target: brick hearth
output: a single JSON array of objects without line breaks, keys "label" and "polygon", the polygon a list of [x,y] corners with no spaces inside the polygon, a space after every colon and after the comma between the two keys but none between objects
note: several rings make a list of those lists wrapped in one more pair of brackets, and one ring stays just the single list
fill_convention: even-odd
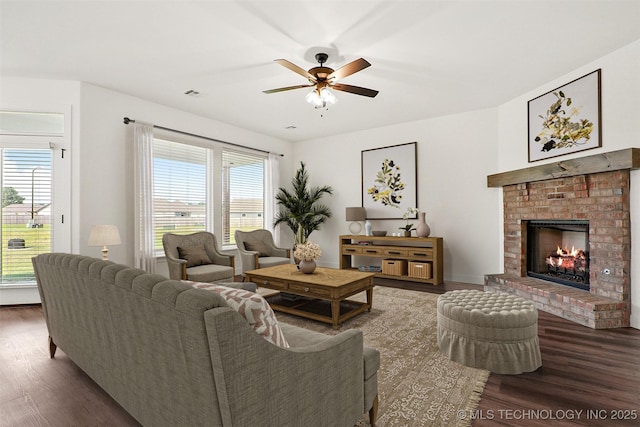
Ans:
[{"label": "brick hearth", "polygon": [[[629,326],[630,314],[630,281],[629,277],[631,249],[629,192],[630,174],[627,169],[608,172],[594,173],[513,184],[503,186],[504,218],[504,274],[493,274],[485,276],[485,289],[516,294],[534,301],[539,309],[592,328],[609,328]],[[526,276],[526,226],[528,220],[573,220],[589,220],[590,291],[585,291]],[[604,269],[611,270],[609,275],[603,273]]]}]

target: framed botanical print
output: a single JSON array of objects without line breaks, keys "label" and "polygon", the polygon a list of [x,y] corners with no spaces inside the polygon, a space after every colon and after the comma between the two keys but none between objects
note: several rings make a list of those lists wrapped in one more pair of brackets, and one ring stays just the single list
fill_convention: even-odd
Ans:
[{"label": "framed botanical print", "polygon": [[545,159],[599,147],[602,145],[601,138],[601,70],[599,69],[586,75],[533,99],[528,102],[528,155],[529,163]]},{"label": "framed botanical print", "polygon": [[417,208],[417,142],[403,144],[372,149],[362,151],[361,158],[362,182],[362,206],[366,209],[367,219],[401,219],[409,207]]}]

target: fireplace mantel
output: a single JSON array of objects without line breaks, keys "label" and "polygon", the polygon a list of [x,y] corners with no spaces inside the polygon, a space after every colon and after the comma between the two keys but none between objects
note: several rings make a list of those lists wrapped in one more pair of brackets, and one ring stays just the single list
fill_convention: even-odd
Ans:
[{"label": "fireplace mantel", "polygon": [[629,148],[621,150],[614,151],[573,159],[560,161],[507,172],[490,175],[486,178],[488,187],[502,187],[508,185],[559,178],[629,169],[640,169],[640,148]]}]

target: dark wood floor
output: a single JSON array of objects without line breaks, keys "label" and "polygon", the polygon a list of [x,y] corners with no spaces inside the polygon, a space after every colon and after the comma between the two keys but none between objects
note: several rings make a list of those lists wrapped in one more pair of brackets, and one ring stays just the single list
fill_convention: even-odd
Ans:
[{"label": "dark wood floor", "polygon": [[[544,425],[625,426],[640,426],[640,329],[593,330],[539,311],[539,333],[543,367],[534,372],[520,375],[503,375],[491,374],[476,413],[470,415],[475,418],[472,426],[540,426]],[[0,308],[0,426],[138,426],[137,422],[130,416],[59,350],[53,360],[48,357],[46,325],[39,305]],[[378,281],[380,285],[424,290],[439,293],[455,289],[480,288],[475,285],[451,283],[436,287],[396,281]]]},{"label": "dark wood floor", "polygon": [[[640,426],[640,330],[629,328],[594,330],[539,310],[538,332],[543,366],[534,372],[517,375],[490,374],[476,413],[472,414],[474,427],[495,426],[614,426]],[[479,286],[460,283],[446,283],[442,286],[430,287],[410,282],[386,281],[382,285],[441,293],[457,289],[483,289]]]}]

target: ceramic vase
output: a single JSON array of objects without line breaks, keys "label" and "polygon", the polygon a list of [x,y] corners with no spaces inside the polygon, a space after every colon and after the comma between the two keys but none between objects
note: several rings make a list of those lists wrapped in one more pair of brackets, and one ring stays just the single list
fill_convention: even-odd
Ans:
[{"label": "ceramic vase", "polygon": [[419,215],[419,222],[416,228],[416,233],[418,237],[429,237],[431,231],[429,226],[426,222],[426,213],[424,212],[420,212]]},{"label": "ceramic vase", "polygon": [[371,236],[372,234],[372,226],[371,222],[367,220],[365,223],[365,235],[367,236]]},{"label": "ceramic vase", "polygon": [[314,260],[301,260],[298,265],[298,268],[302,273],[309,274],[313,273],[316,267],[316,264]]}]

